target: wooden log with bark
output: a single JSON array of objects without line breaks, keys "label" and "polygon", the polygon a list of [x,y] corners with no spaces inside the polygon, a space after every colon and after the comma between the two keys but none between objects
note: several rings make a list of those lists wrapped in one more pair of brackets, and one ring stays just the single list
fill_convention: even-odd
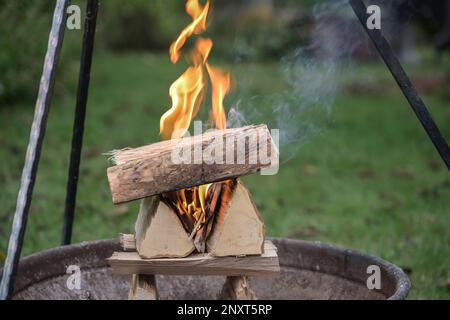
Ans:
[{"label": "wooden log with bark", "polygon": [[159,194],[246,175],[267,168],[278,165],[278,152],[266,125],[254,125],[244,127],[208,132],[201,135],[163,141],[134,149],[116,150],[112,152],[112,160],[115,165],[108,168],[107,173],[113,201],[116,204],[143,198]]}]

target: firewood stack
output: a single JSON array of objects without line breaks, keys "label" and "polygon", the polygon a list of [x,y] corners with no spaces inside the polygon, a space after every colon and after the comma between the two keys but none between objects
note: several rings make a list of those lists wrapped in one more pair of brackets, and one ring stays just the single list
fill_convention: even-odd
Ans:
[{"label": "firewood stack", "polygon": [[[134,234],[120,234],[120,241],[123,251],[114,253],[108,260],[113,272],[132,275],[129,299],[158,299],[157,286],[154,275],[158,274],[179,275],[223,275],[227,277],[218,299],[257,299],[251,288],[248,276],[276,276],[280,272],[276,247],[265,238],[263,221],[248,191],[238,177],[277,165],[278,152],[265,125],[257,125],[211,132],[192,137],[169,140],[134,149],[126,149],[113,152],[114,165],[107,170],[113,200],[115,204],[141,199],[139,213],[136,221]],[[223,155],[237,158],[239,148],[225,150],[226,142],[244,136],[268,137],[255,144],[245,143],[244,161],[218,163],[193,161],[188,164],[174,162],[172,157],[177,148],[205,151],[223,149]],[[270,162],[262,162],[258,156],[262,149],[269,154]]]}]

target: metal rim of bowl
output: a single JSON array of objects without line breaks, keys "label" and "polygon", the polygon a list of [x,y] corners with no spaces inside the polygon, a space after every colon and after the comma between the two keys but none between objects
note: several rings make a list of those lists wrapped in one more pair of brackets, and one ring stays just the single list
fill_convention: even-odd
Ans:
[{"label": "metal rim of bowl", "polygon": [[[120,246],[117,239],[110,239],[106,240],[99,240],[58,247],[35,253],[20,259],[18,275],[16,279],[14,294],[15,295],[37,282],[41,282],[58,275],[62,275],[60,265],[58,261],[64,264],[68,258],[72,258],[75,256],[86,256],[86,252],[95,254],[84,267],[92,268],[99,267],[103,267],[107,265],[105,259],[111,255],[113,251],[121,250]],[[297,240],[285,238],[274,238],[268,237],[274,242],[277,247],[289,248],[289,251],[295,251],[310,250],[319,251],[328,255],[336,256],[344,258],[346,262],[348,258],[355,259],[380,266],[394,281],[395,285],[395,289],[394,293],[385,297],[389,300],[401,300],[406,298],[409,292],[411,285],[409,278],[401,268],[383,259],[360,252],[349,249],[345,249],[337,246],[316,241],[311,241]],[[291,265],[295,268],[316,271],[310,267],[302,268],[298,265]],[[289,266],[289,264],[279,263],[283,266]],[[4,269],[0,268],[0,277]],[[343,274],[334,274],[346,278]],[[358,281],[353,278],[352,281]]]}]

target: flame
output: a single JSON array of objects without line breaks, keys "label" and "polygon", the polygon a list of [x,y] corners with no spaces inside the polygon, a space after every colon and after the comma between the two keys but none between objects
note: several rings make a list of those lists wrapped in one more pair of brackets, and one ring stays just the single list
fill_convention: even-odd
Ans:
[{"label": "flame", "polygon": [[187,131],[192,120],[198,112],[204,97],[205,91],[205,79],[204,64],[207,60],[208,56],[213,44],[210,39],[199,39],[196,43],[194,50],[191,54],[191,58],[193,65],[186,70],[170,87],[169,94],[172,100],[172,107],[160,118],[160,133],[164,139],[172,139],[182,137]]},{"label": "flame", "polygon": [[186,3],[186,12],[192,17],[193,21],[186,27],[182,31],[178,37],[171,45],[169,50],[171,63],[175,63],[179,60],[181,48],[183,47],[187,39],[194,34],[200,34],[206,30],[206,19],[208,14],[209,8],[209,1],[202,7],[198,0],[188,0]]},{"label": "flame", "polygon": [[[160,134],[163,139],[172,139],[181,138],[187,131],[192,120],[197,114],[205,97],[208,80],[210,80],[212,89],[212,110],[210,117],[216,128],[223,130],[226,126],[226,118],[223,101],[230,89],[231,75],[219,68],[211,66],[207,61],[214,42],[208,38],[198,38],[189,56],[190,66],[170,87],[169,92],[172,102],[171,108],[163,114],[160,120]],[[185,226],[192,234],[201,229],[202,225],[206,222],[207,200],[211,184],[207,184],[196,187],[184,189],[165,195],[176,208],[177,213]],[[187,40],[193,35],[197,35],[206,31],[206,23],[211,2],[207,1],[203,7],[198,0],[187,0],[185,8],[187,13],[192,17],[192,22],[182,30],[178,37],[170,46],[169,53],[170,61],[175,64],[181,56],[181,51]]]},{"label": "flame", "polygon": [[183,223],[183,224],[190,233],[197,231],[206,221],[206,201],[209,188],[213,184],[207,184],[196,187],[183,189],[165,196],[169,199],[176,208],[177,213],[180,217]]},{"label": "flame", "polygon": [[219,68],[215,67],[211,67],[207,62],[206,66],[212,85],[212,117],[215,122],[216,127],[222,130],[226,128],[226,117],[224,109],[223,102],[225,96],[229,91],[230,87],[231,79],[230,73],[224,72]]}]

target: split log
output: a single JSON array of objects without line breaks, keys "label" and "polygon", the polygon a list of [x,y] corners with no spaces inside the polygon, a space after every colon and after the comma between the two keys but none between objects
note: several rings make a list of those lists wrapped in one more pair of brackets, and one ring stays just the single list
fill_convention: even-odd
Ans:
[{"label": "split log", "polygon": [[228,276],[225,282],[219,297],[220,300],[257,300],[256,296],[253,290],[251,289],[248,277],[244,276]]},{"label": "split log", "polygon": [[125,274],[152,274],[181,275],[198,275],[253,276],[279,276],[280,269],[276,247],[269,241],[265,241],[264,252],[262,255],[230,257],[215,257],[208,254],[193,254],[183,258],[173,258],[143,259],[135,252],[115,252],[107,261],[111,267],[114,273]]},{"label": "split log", "polygon": [[216,212],[214,227],[207,241],[207,251],[211,254],[215,256],[257,255],[263,253],[264,247],[264,223],[253,201],[249,192],[240,181],[238,181],[230,201],[222,201],[221,208]]},{"label": "split log", "polygon": [[130,300],[156,300],[158,299],[156,283],[155,276],[151,275],[133,274],[132,276],[131,285],[128,298]]},{"label": "split log", "polygon": [[173,257],[183,257],[187,256],[195,250],[195,246],[184,228],[175,212],[157,197],[151,197],[142,199],[138,217],[135,226],[136,247],[138,254],[144,258]]},{"label": "split log", "polygon": [[[249,174],[278,164],[278,151],[265,124],[209,132],[196,136],[163,141],[139,148],[112,151],[112,159],[115,165],[107,169],[107,173],[113,201],[116,204],[134,200],[162,193],[229,179]],[[208,161],[201,155],[210,155],[214,159],[222,159],[222,161]]]},{"label": "split log", "polygon": [[156,197],[152,197],[142,200],[140,211],[136,224],[136,236],[129,234],[119,234],[120,243],[124,251],[137,251],[144,258],[171,257],[185,257],[194,251],[195,241],[207,239],[207,252],[215,256],[237,256],[262,254],[264,247],[264,224],[249,192],[241,182],[237,181],[233,184],[222,184],[220,203],[215,197],[206,207],[210,208],[214,207],[212,218],[204,226],[205,230],[199,230],[198,234],[194,239],[190,239],[179,218],[172,209]]},{"label": "split log", "polygon": [[236,185],[236,180],[229,180],[222,183],[215,183],[210,187],[209,196],[206,201],[205,216],[205,224],[196,233],[194,240],[194,244],[198,252],[202,253],[206,252],[206,241],[209,236],[214,224],[214,218],[218,211],[221,207],[221,203],[227,202],[231,197],[234,190],[234,186]]}]

